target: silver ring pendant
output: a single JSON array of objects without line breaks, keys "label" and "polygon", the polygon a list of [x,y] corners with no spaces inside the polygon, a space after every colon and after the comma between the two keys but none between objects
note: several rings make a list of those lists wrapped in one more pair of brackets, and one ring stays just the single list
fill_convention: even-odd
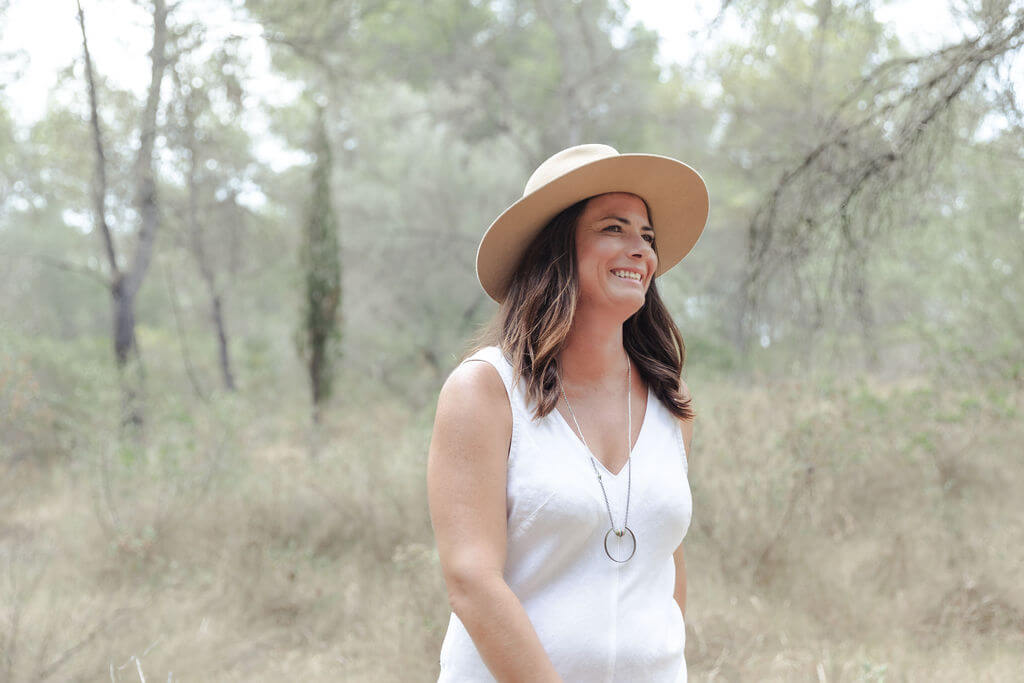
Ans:
[{"label": "silver ring pendant", "polygon": [[[604,546],[606,554],[614,561],[619,563],[623,563],[629,560],[635,552],[636,548],[636,541],[635,536],[627,525],[621,532],[611,528],[607,531],[604,541]],[[628,556],[624,559],[617,559],[609,552],[608,543],[609,535],[613,533],[619,538],[621,538],[628,532],[631,542],[631,548]]]}]

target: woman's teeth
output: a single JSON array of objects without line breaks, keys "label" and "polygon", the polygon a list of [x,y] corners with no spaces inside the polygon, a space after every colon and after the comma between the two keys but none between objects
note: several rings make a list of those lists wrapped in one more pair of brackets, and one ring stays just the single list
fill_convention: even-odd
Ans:
[{"label": "woman's teeth", "polygon": [[634,280],[638,282],[642,279],[640,275],[636,273],[628,271],[612,271],[613,274],[621,278]]}]

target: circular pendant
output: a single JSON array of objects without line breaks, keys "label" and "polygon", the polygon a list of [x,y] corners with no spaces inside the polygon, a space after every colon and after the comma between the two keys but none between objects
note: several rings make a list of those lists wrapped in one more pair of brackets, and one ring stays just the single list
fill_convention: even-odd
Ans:
[{"label": "circular pendant", "polygon": [[[610,528],[606,534],[604,541],[605,551],[609,558],[616,562],[623,563],[629,560],[635,552],[636,546],[636,541],[635,536],[628,526],[621,531]],[[614,535],[610,549],[609,545],[609,536]]]}]

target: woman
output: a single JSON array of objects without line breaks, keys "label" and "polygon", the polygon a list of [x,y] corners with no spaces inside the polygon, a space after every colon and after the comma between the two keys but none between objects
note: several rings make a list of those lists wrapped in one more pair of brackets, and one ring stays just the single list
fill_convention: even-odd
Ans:
[{"label": "woman", "polygon": [[440,655],[440,681],[685,681],[685,570],[682,542],[692,515],[686,456],[694,425],[689,393],[680,376],[685,354],[683,339],[659,297],[653,281],[692,250],[707,221],[708,195],[700,175],[678,160],[655,155],[621,154],[606,145],[579,145],[550,156],[529,178],[523,197],[503,212],[485,232],[477,252],[477,276],[483,288],[501,306],[492,324],[478,337],[476,349],[451,373],[440,392],[427,469],[430,511],[452,612]]}]

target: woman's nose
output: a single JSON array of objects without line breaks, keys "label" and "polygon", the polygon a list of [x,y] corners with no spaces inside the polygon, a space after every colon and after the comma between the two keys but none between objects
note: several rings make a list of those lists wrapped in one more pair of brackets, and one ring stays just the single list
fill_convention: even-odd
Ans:
[{"label": "woman's nose", "polygon": [[642,235],[633,237],[630,243],[631,255],[642,257],[649,253],[653,253],[653,246]]}]

